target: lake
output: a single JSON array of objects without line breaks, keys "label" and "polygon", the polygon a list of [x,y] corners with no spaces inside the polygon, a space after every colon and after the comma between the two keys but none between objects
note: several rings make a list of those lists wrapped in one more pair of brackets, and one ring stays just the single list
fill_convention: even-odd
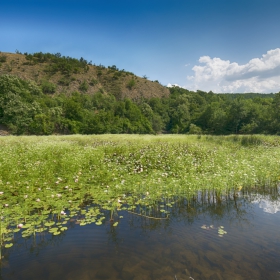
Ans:
[{"label": "lake", "polygon": [[[166,202],[155,205],[153,211],[144,214],[137,208],[132,211],[120,211],[111,217],[115,220],[110,222],[110,211],[104,211],[105,218],[100,226],[94,223],[83,226],[78,225],[83,220],[82,216],[73,217],[63,224],[69,229],[56,236],[48,232],[36,233],[35,237],[22,238],[20,232],[14,234],[14,247],[2,250],[3,258],[1,266],[1,275],[3,280],[62,279],[79,279],[83,280],[96,279],[132,279],[136,280],[153,279],[214,279],[280,279],[280,186],[276,187],[264,187],[260,189],[243,189],[236,193],[230,193],[218,196],[208,191],[200,192],[188,199],[181,197],[172,197],[172,207],[166,206]],[[168,218],[160,212],[160,208],[170,212]],[[83,207],[87,209],[92,205],[88,204]]]}]

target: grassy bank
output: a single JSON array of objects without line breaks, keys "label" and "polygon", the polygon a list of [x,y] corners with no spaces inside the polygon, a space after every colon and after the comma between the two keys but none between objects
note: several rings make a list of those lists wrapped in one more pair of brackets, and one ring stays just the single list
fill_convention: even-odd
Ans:
[{"label": "grassy bank", "polygon": [[158,201],[164,201],[164,206],[158,211],[161,217],[168,215],[168,207],[172,207],[172,198],[180,196],[190,197],[199,190],[213,190],[221,194],[233,189],[238,191],[245,187],[267,186],[276,184],[280,177],[280,137],[260,136],[176,136],[172,135],[158,136],[114,135],[86,136],[77,135],[73,136],[19,137],[0,137],[0,196],[2,216],[1,225],[2,245],[11,246],[11,235],[23,228],[21,232],[24,238],[46,230],[57,235],[67,229],[67,221],[74,216],[81,225],[92,223],[101,224],[105,217],[103,210],[111,210],[111,220],[118,210],[144,211],[146,215],[154,215],[153,210]]}]

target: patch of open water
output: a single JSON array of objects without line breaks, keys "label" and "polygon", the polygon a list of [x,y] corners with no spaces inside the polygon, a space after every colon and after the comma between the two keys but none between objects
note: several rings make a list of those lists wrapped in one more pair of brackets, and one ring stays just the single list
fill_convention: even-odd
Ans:
[{"label": "patch of open water", "polygon": [[31,237],[18,239],[16,244],[5,253],[1,266],[1,275],[4,280],[40,280],[51,279],[84,280],[101,279],[144,280],[159,279],[174,280],[192,279],[196,280],[209,279],[217,280],[222,279],[230,280],[247,279],[280,279],[280,193],[278,187],[271,192],[265,193],[252,192],[240,193],[236,196],[231,195],[220,199],[205,197],[199,195],[190,200],[179,198],[172,207],[169,219],[157,220],[122,211],[118,214],[123,216],[116,227],[108,220],[100,226],[94,224],[81,226],[69,221],[68,230],[57,236],[46,233],[37,234],[35,239]]}]

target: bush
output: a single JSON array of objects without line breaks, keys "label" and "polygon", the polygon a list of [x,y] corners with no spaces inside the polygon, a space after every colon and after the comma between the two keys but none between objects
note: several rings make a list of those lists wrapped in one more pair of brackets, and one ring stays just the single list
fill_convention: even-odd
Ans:
[{"label": "bush", "polygon": [[189,130],[189,134],[199,134],[197,135],[202,134],[203,131],[202,130],[199,126],[197,126],[194,124],[190,124]]},{"label": "bush", "polygon": [[134,79],[131,79],[127,84],[127,88],[131,89],[130,90],[135,87],[136,83]]},{"label": "bush", "polygon": [[47,94],[51,94],[55,93],[56,87],[54,84],[48,81],[43,81],[41,85],[41,86],[43,93]]},{"label": "bush", "polygon": [[0,55],[0,62],[6,62],[7,58],[7,56],[5,55]]},{"label": "bush", "polygon": [[88,90],[89,86],[87,82],[85,81],[83,81],[79,87],[79,88],[82,92],[86,92]]},{"label": "bush", "polygon": [[96,79],[92,78],[90,82],[90,85],[93,86],[97,84],[98,82]]}]

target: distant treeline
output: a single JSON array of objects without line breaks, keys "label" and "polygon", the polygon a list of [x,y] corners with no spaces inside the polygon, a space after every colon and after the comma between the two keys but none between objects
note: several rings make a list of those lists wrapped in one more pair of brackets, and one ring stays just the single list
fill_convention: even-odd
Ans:
[{"label": "distant treeline", "polygon": [[[65,94],[54,95],[51,90],[46,92],[46,84],[39,86],[35,82],[23,80],[15,76],[3,75],[0,78],[0,124],[5,126],[14,134],[30,134],[45,135],[57,133],[62,134],[77,134],[130,133],[178,133],[201,134],[250,134],[254,133],[271,134],[280,134],[280,93],[267,95],[257,94],[215,94],[211,92],[206,93],[202,91],[193,92],[177,87],[170,88],[170,97],[133,100],[129,99],[118,100],[112,95],[101,92],[91,95],[80,92],[73,92],[70,96]],[[86,67],[88,63],[84,60],[74,61],[72,70]],[[52,59],[60,59],[59,55],[48,57],[38,57],[37,60]],[[61,71],[65,70],[61,63]]]}]

